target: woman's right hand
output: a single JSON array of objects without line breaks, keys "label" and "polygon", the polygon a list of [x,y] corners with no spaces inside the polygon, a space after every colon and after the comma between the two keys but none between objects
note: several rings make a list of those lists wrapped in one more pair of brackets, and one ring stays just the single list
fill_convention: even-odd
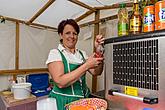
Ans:
[{"label": "woman's right hand", "polygon": [[104,58],[102,57],[96,58],[95,55],[97,53],[93,53],[87,60],[86,62],[87,68],[88,69],[92,69],[99,66],[102,62],[103,63]]}]

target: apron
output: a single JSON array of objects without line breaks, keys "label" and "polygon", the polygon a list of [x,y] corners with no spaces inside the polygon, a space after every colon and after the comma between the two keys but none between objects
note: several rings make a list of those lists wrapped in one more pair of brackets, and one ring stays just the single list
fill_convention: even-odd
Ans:
[{"label": "apron", "polygon": [[[80,98],[88,97],[90,93],[90,91],[86,84],[86,82],[85,73],[80,79],[70,86],[69,86],[65,88],[59,88],[55,83],[53,89],[50,93],[49,96],[50,97],[56,98],[57,106],[58,110],[65,110],[65,105],[77,100],[82,99]],[[65,74],[74,70],[78,68],[81,65],[75,64],[73,64],[69,63],[61,51],[59,49],[59,51],[61,55],[64,66],[64,72]],[[78,52],[81,54],[81,55],[84,61],[85,61],[85,59],[81,51]]]}]

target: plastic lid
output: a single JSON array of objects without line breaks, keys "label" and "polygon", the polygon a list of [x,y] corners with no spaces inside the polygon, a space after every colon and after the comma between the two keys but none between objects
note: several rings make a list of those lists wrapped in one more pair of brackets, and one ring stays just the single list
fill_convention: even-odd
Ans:
[{"label": "plastic lid", "polygon": [[24,88],[31,87],[32,84],[30,83],[15,83],[17,84],[13,84],[12,88]]},{"label": "plastic lid", "polygon": [[125,8],[126,6],[126,4],[125,3],[121,3],[120,5],[119,3],[120,8]]},{"label": "plastic lid", "polygon": [[153,110],[155,109],[149,108],[145,108],[142,110]]}]

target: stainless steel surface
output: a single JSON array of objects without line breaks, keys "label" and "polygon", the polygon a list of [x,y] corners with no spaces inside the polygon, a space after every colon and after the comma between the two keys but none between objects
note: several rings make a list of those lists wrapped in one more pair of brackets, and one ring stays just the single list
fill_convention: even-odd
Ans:
[{"label": "stainless steel surface", "polygon": [[[132,106],[135,104],[137,105],[134,110],[138,110],[143,110],[143,108],[153,108],[153,110],[163,110],[163,109],[165,105],[165,42],[165,37],[157,37],[153,38],[147,38],[143,39],[126,41],[122,41],[114,43],[110,43],[105,45],[105,96],[106,98],[109,102],[109,109],[112,110],[133,110],[129,107],[127,106]],[[114,84],[114,75],[113,77],[114,68],[113,66],[114,62],[113,53],[114,53],[113,49],[115,45],[122,44],[133,44],[137,42],[138,45],[139,42],[155,41],[157,40],[158,42],[158,65],[157,72],[159,73],[155,73],[156,71],[157,70],[152,68],[155,66],[155,59],[153,62],[149,61],[149,64],[151,64],[151,71],[149,76],[146,75],[149,73],[145,73],[145,68],[143,70],[142,67],[147,67],[146,66],[147,62],[139,63],[139,65],[138,66],[141,67],[141,71],[136,71],[136,73],[135,75],[135,71],[133,72],[132,73],[126,72],[128,76],[131,76],[135,78],[132,78],[137,80],[127,81],[129,83],[122,84],[124,83]],[[158,97],[160,103],[151,105],[142,103],[143,102],[136,101],[132,99],[120,97],[110,96],[107,91],[114,88],[122,91],[119,92],[124,93],[124,87],[126,86],[130,86],[137,87],[139,96],[156,97]],[[138,60],[139,62],[145,59],[146,58],[146,54],[144,53],[145,54],[140,53],[141,52],[143,52],[140,50],[139,53],[144,56],[141,56]],[[147,77],[151,78],[149,82],[147,82],[145,81]],[[154,51],[155,47],[156,48],[154,44],[153,49],[151,47],[151,51]],[[121,72],[120,74],[120,72],[116,75],[120,75],[119,76],[124,73]],[[135,69],[134,70],[136,70],[137,64],[136,67],[130,67]],[[146,46],[145,45],[143,42],[141,46]],[[149,48],[150,48],[150,46],[146,47]],[[153,54],[152,57],[155,57]],[[118,54],[122,54],[124,53],[120,53]],[[145,49],[145,47],[144,47],[144,51]],[[158,76],[155,75],[158,74]],[[157,77],[158,79],[158,80],[156,79]],[[123,80],[126,78],[122,79]],[[132,83],[134,84],[129,84]]]}]

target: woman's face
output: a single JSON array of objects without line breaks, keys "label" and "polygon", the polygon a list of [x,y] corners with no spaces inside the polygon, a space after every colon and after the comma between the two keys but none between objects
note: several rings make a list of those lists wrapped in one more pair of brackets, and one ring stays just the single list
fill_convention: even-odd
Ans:
[{"label": "woman's face", "polygon": [[78,39],[78,35],[76,31],[73,27],[72,25],[67,24],[64,28],[62,35],[61,33],[61,38],[63,41],[63,45],[68,48],[71,49],[75,49],[75,45],[76,45]]}]

